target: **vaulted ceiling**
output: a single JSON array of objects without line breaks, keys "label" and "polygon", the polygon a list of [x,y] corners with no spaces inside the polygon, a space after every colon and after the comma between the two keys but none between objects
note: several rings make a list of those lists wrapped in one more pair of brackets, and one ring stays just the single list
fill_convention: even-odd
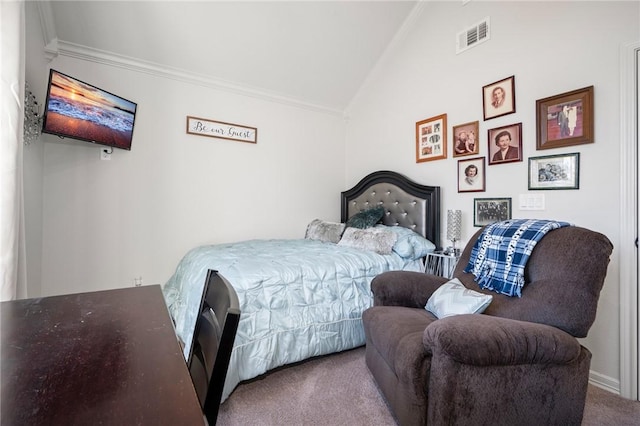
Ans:
[{"label": "vaulted ceiling", "polygon": [[311,105],[330,110],[343,112],[385,52],[409,24],[420,3],[416,1],[344,1],[198,1],[194,2],[172,1],[52,1],[44,3],[40,8],[49,48],[57,49],[124,62],[206,81],[216,85]]}]

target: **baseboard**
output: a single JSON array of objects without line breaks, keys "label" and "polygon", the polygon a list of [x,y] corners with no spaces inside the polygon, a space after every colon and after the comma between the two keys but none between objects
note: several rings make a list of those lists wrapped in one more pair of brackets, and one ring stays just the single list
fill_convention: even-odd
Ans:
[{"label": "baseboard", "polygon": [[620,381],[613,378],[596,372],[591,370],[589,376],[589,383],[593,385],[613,393],[620,396]]}]

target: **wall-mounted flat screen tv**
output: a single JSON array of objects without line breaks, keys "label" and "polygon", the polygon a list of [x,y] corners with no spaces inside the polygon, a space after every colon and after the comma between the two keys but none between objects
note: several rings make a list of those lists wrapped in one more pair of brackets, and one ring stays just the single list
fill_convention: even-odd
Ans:
[{"label": "wall-mounted flat screen tv", "polygon": [[43,132],[66,138],[72,138],[98,144],[129,150],[131,149],[132,140],[137,104],[55,70],[51,69],[49,78],[43,123]]}]

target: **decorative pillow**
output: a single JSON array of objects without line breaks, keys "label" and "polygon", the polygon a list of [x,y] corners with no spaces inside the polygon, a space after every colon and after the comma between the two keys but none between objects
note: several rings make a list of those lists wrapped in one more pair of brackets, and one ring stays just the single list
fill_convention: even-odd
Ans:
[{"label": "decorative pillow", "polygon": [[382,206],[377,206],[379,207],[370,208],[359,212],[348,219],[346,223],[346,227],[350,227],[362,229],[368,228],[373,226],[381,220],[384,215],[385,211]]},{"label": "decorative pillow", "polygon": [[385,229],[395,233],[398,237],[393,249],[399,256],[407,259],[416,260],[426,256],[429,253],[433,252],[436,248],[435,244],[408,228],[397,226],[376,225],[376,228]]},{"label": "decorative pillow", "polygon": [[397,235],[387,230],[374,228],[362,229],[347,227],[341,239],[338,244],[338,245],[356,248],[363,250],[373,251],[379,254],[386,255],[391,254],[393,246],[397,239]]},{"label": "decorative pillow", "polygon": [[335,243],[339,242],[345,227],[345,224],[324,221],[319,219],[316,219],[309,223],[306,230],[305,239],[319,240],[321,241]]},{"label": "decorative pillow", "polygon": [[433,314],[439,319],[454,315],[482,313],[488,307],[492,300],[493,296],[483,294],[467,288],[455,277],[441,286],[433,293],[427,302],[425,309]]}]

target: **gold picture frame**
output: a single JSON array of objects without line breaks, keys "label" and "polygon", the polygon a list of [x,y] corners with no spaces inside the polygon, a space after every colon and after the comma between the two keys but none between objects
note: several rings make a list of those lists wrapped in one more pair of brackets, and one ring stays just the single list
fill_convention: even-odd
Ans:
[{"label": "gold picture frame", "polygon": [[452,145],[453,147],[453,157],[457,157],[473,155],[479,155],[479,121],[475,121],[458,125],[452,127],[453,139]]},{"label": "gold picture frame", "polygon": [[443,114],[416,122],[416,161],[417,163],[447,158],[447,114]]}]

